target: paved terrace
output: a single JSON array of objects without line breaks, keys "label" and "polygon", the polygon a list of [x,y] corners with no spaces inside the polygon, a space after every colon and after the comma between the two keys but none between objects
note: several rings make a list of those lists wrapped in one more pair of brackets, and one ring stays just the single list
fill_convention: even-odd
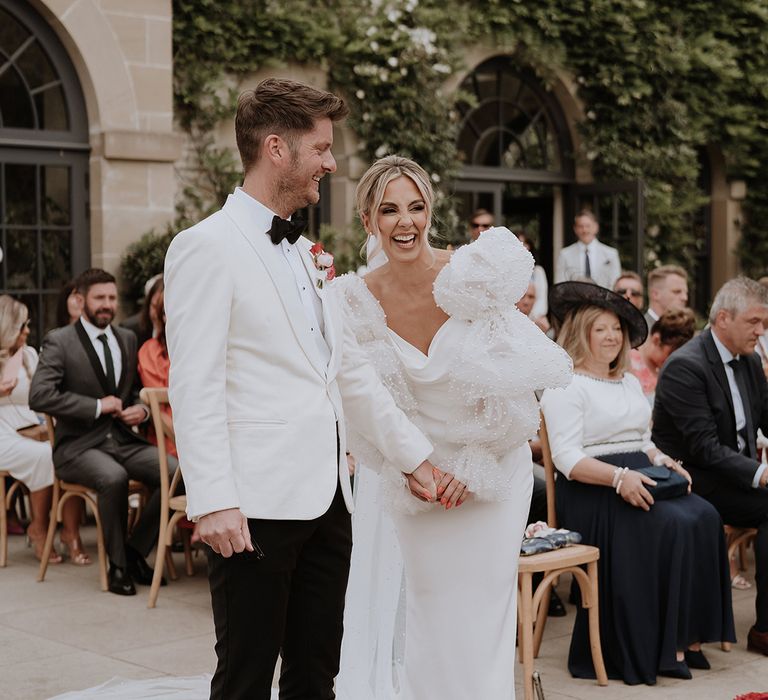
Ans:
[{"label": "paved terrace", "polygon": [[[156,610],[146,609],[148,588],[140,587],[136,597],[123,598],[99,591],[97,567],[76,567],[66,563],[50,567],[45,583],[36,583],[37,563],[21,537],[10,537],[8,567],[0,570],[0,697],[9,700],[44,700],[58,694],[94,686],[116,676],[139,679],[168,675],[191,676],[214,671],[213,630],[203,556],[196,557],[196,575],[188,579],[183,573],[182,555],[174,555],[181,578],[161,590]],[[639,686],[631,687],[613,681],[604,689],[591,682],[571,679],[566,668],[566,657],[574,614],[573,606],[568,606],[568,617],[549,620],[537,667],[541,673],[547,700],[604,700],[645,698],[664,699],[731,700],[738,694],[768,690],[768,658],[745,651],[746,632],[753,619],[754,588],[746,592],[734,591],[734,604],[739,642],[729,654],[720,650],[718,645],[705,645],[705,651],[712,665],[711,671],[694,671],[693,681],[661,679],[656,687]],[[83,529],[83,542],[95,560],[95,529],[90,526]],[[568,580],[560,582],[561,597],[567,594]],[[752,581],[752,564],[747,576]]]}]

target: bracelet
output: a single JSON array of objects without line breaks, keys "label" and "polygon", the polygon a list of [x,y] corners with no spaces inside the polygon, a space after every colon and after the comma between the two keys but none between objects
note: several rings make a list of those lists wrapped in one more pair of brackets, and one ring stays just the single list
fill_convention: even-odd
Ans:
[{"label": "bracelet", "polygon": [[622,487],[624,477],[629,470],[625,467],[626,468],[621,469],[621,474],[618,480],[617,486],[616,487],[616,491],[617,495],[621,495],[620,493],[621,485]]},{"label": "bracelet", "polygon": [[616,488],[619,478],[622,472],[622,468],[618,467],[616,467],[614,473],[611,486],[612,488]]},{"label": "bracelet", "polygon": [[656,466],[665,466],[665,460],[669,459],[668,456],[661,452],[660,452],[653,458],[653,464]]}]

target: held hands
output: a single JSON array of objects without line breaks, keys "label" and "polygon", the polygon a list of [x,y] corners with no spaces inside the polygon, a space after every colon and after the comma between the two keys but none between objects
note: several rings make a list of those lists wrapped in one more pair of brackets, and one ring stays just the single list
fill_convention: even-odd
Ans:
[{"label": "held hands", "polygon": [[625,501],[648,512],[654,503],[653,497],[644,485],[656,486],[657,482],[642,474],[633,470],[629,470],[624,474],[618,489],[618,493]]},{"label": "held hands", "polygon": [[412,474],[405,474],[411,494],[423,501],[434,502],[439,498],[441,504],[448,510],[455,506],[457,507],[466,500],[469,493],[465,484],[456,479],[450,474],[443,472],[428,461],[424,461]]},{"label": "held hands", "polygon": [[454,477],[452,474],[445,473],[436,467],[432,469],[437,487],[437,497],[440,498],[440,503],[448,510],[455,506],[457,507],[463,503],[469,493],[465,484]]},{"label": "held hands", "polygon": [[433,473],[433,466],[428,460],[424,460],[411,474],[403,474],[406,478],[409,489],[414,496],[423,501],[432,502],[436,499],[436,486]]},{"label": "held hands", "polygon": [[247,520],[244,514],[237,507],[214,512],[199,518],[197,532],[201,540],[210,546],[214,551],[226,558],[230,557],[235,553],[240,553],[246,550],[250,552],[254,551]]}]

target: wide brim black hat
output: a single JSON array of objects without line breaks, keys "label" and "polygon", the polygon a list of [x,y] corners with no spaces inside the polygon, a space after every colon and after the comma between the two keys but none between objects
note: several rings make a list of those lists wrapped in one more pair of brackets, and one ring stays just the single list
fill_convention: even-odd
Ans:
[{"label": "wide brim black hat", "polygon": [[594,306],[610,310],[626,323],[628,330],[631,347],[635,348],[643,344],[648,336],[648,326],[642,313],[622,296],[608,289],[591,282],[569,281],[552,285],[548,297],[549,307],[552,314],[562,323],[568,314],[583,306]]}]

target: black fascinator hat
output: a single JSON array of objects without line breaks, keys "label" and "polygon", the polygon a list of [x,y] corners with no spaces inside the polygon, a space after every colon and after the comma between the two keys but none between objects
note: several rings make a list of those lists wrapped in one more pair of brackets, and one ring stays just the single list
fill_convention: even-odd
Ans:
[{"label": "black fascinator hat", "polygon": [[643,344],[648,336],[648,328],[644,317],[640,311],[622,296],[608,289],[590,282],[569,281],[556,284],[551,287],[548,298],[551,313],[562,323],[568,314],[584,306],[594,306],[610,310],[626,323],[628,330],[631,347],[635,348]]}]

